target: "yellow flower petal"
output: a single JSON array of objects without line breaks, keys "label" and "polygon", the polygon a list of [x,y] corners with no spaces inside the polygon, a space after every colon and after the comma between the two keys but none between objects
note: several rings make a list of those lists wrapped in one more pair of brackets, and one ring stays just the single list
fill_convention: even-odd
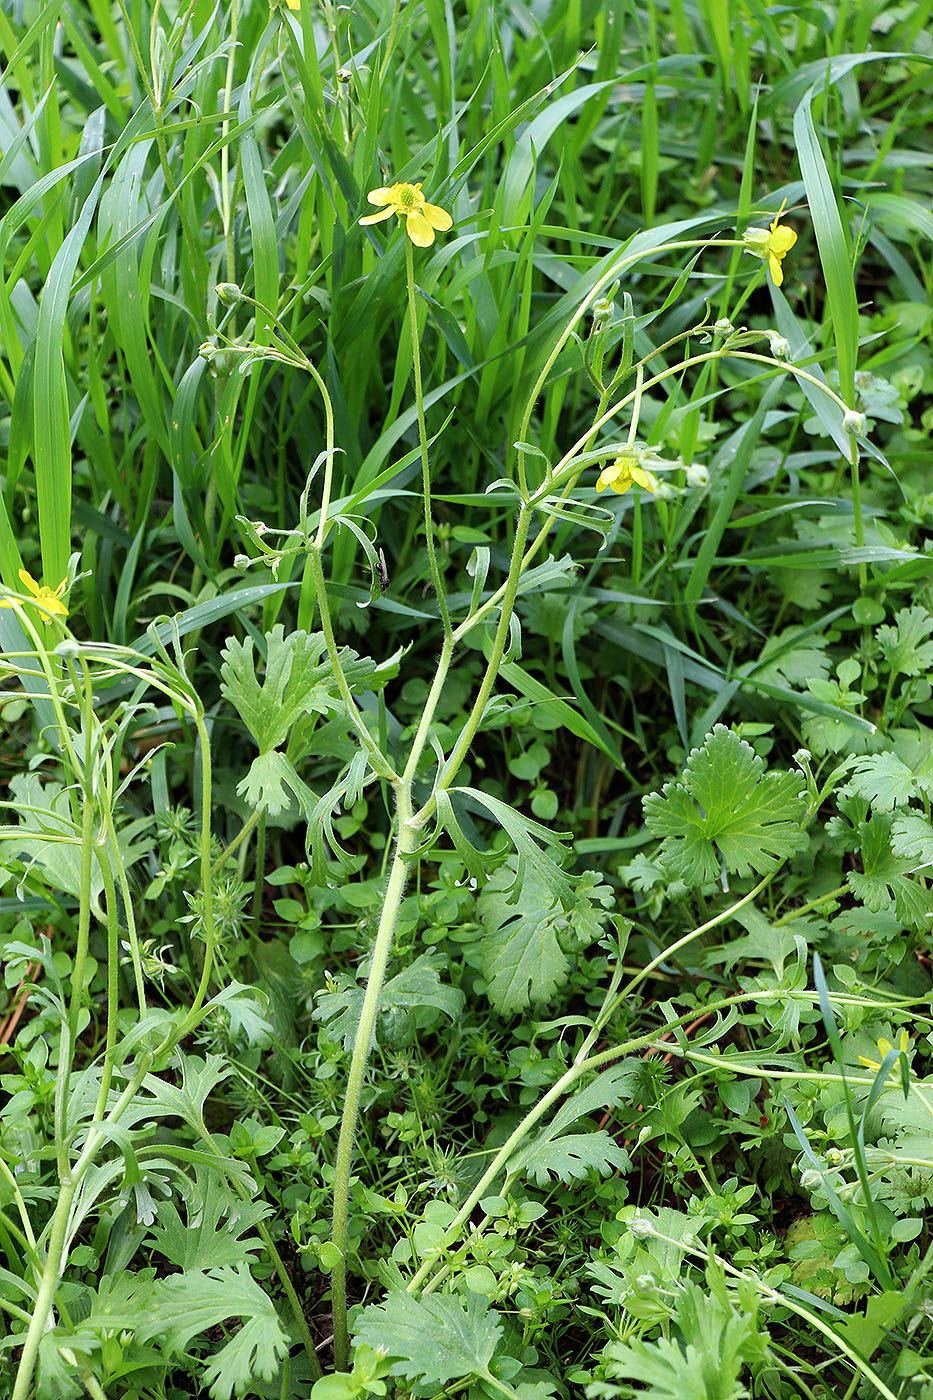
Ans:
[{"label": "yellow flower petal", "polygon": [[451,215],[439,207],[425,202],[421,212],[434,229],[441,231],[448,231],[452,226],[452,219]]},{"label": "yellow flower petal", "polygon": [[[48,624],[53,616],[68,617],[68,609],[61,600],[61,596],[67,584],[66,577],[54,591],[47,586],[38,584],[27,570],[21,568],[17,573],[23,586],[32,596],[31,603],[39,612],[44,623]],[[12,599],[3,599],[0,603],[0,607],[11,609],[14,605]]]},{"label": "yellow flower petal", "polygon": [[782,226],[772,229],[769,245],[772,252],[781,258],[793,247],[797,240],[797,233],[791,228],[787,226]]},{"label": "yellow flower petal", "polygon": [[[859,1055],[859,1062],[867,1068],[875,1072],[880,1071],[881,1063],[895,1048],[891,1041],[885,1037],[880,1037],[876,1043],[881,1060],[875,1060]],[[897,1050],[900,1055],[904,1053],[909,1049],[910,1038],[906,1030],[902,1028],[899,1034]]]},{"label": "yellow flower petal", "polygon": [[780,287],[783,282],[783,271],[779,259],[772,250],[769,256],[769,269],[774,285]]},{"label": "yellow flower petal", "polygon": [[651,473],[637,465],[633,464],[629,470],[634,483],[652,493],[656,490],[657,483],[656,479]]},{"label": "yellow flower petal", "polygon": [[627,453],[617,458],[603,469],[597,481],[597,491],[602,491],[607,485],[617,494],[624,494],[636,484],[652,492],[656,489],[657,483],[653,475],[638,464],[637,456],[633,453]]},{"label": "yellow flower petal", "polygon": [[607,486],[619,494],[623,494],[632,486],[632,480],[624,464],[618,459],[605,467],[600,474],[597,483],[597,491],[601,493]]},{"label": "yellow flower petal", "polygon": [[390,206],[374,214],[361,217],[358,221],[360,225],[369,225],[378,223],[387,219],[391,218],[394,212],[393,208]]},{"label": "yellow flower petal", "polygon": [[407,215],[407,232],[413,243],[421,247],[431,246],[435,240],[435,234],[431,224],[420,211],[414,211]]},{"label": "yellow flower petal", "polygon": [[359,223],[366,225],[378,222],[394,214],[404,221],[408,235],[417,246],[430,247],[434,241],[434,229],[447,230],[452,226],[452,218],[447,212],[437,206],[427,204],[421,191],[421,183],[398,182],[388,187],[381,187],[368,193],[367,197],[370,203],[387,206],[380,214],[361,217]]}]

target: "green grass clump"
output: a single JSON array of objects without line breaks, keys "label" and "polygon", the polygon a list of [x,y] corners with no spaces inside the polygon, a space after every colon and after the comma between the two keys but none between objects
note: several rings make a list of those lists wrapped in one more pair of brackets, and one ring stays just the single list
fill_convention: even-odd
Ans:
[{"label": "green grass clump", "polygon": [[425,1397],[620,1400],[933,1400],[931,962],[933,838],[933,574],[930,563],[933,354],[929,0],[769,8],[757,3],[359,3],[24,4],[0,12],[0,635],[4,669],[0,919],[0,1400]]}]

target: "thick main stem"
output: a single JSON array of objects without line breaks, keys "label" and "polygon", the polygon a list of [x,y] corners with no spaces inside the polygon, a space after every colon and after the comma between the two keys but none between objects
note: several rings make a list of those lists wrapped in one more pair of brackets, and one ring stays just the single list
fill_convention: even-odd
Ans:
[{"label": "thick main stem", "polygon": [[60,1268],[68,1222],[78,1183],[75,1177],[62,1182],[48,1243],[46,1261],[31,1320],[23,1346],[11,1400],[28,1400],[40,1343],[46,1329],[59,1281]]},{"label": "thick main stem", "polygon": [[399,826],[397,843],[390,871],[378,929],[373,947],[369,974],[351,1059],[335,1162],[332,1240],[340,1254],[332,1273],[334,1332],[334,1363],[336,1371],[346,1371],[348,1358],[347,1305],[346,1284],[350,1178],[364,1076],[374,1033],[389,958],[392,948],[411,858],[417,844],[417,833],[410,824],[411,808],[410,790],[407,783],[400,783],[397,792]]}]

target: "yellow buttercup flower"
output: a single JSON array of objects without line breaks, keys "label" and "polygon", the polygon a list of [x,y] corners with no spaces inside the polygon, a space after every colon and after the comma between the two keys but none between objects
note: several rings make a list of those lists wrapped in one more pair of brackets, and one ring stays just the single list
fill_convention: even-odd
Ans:
[{"label": "yellow buttercup flower", "polygon": [[[876,1042],[881,1059],[877,1061],[863,1056],[858,1056],[860,1064],[875,1072],[880,1070],[882,1061],[895,1047],[887,1038],[882,1037]],[[904,1053],[908,1049],[910,1041],[906,1030],[902,1029],[900,1033],[898,1044],[898,1053]]]},{"label": "yellow buttercup flower", "polygon": [[452,218],[446,211],[427,202],[421,192],[421,184],[396,183],[388,187],[383,187],[370,191],[367,197],[370,203],[382,207],[378,213],[364,216],[358,220],[361,225],[375,224],[389,218],[394,214],[405,223],[408,236],[419,247],[429,247],[435,242],[435,230],[446,231],[452,227]]},{"label": "yellow buttercup flower", "polygon": [[759,257],[768,261],[771,278],[776,286],[781,286],[783,281],[783,270],[781,265],[784,258],[797,241],[797,234],[793,229],[779,222],[786,203],[786,199],[768,229],[753,228],[746,230],[743,240],[746,250]]},{"label": "yellow buttercup flower", "polygon": [[[25,569],[19,569],[19,577],[24,587],[32,596],[31,604],[38,609],[45,623],[49,623],[53,616],[68,617],[68,610],[61,598],[67,583],[67,578],[54,590],[45,585],[39,585]],[[0,603],[0,607],[10,608],[14,605],[10,599],[2,599]]]},{"label": "yellow buttercup flower", "polygon": [[637,456],[633,453],[626,453],[616,459],[602,470],[597,481],[597,491],[602,492],[607,486],[615,493],[624,494],[636,484],[654,494],[658,483],[653,474],[639,465]]}]

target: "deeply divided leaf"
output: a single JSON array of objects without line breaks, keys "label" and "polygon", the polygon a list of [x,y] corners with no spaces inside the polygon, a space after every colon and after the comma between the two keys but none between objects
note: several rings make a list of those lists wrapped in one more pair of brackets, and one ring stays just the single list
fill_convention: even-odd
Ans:
[{"label": "deeply divided leaf", "polygon": [[802,826],[806,813],[805,779],[794,772],[768,773],[763,762],[750,745],[725,726],[717,725],[701,747],[691,751],[681,781],[665,784],[661,794],[652,794],[644,799],[645,820],[651,833],[662,838],[661,860],[671,874],[694,886],[713,882],[723,869],[738,876],[768,874],[781,861],[803,848],[808,840]]}]

